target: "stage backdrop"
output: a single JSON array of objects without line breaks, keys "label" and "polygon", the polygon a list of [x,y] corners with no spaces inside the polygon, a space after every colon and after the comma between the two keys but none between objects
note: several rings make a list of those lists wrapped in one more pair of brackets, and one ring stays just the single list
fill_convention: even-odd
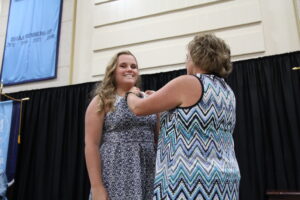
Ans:
[{"label": "stage backdrop", "polygon": [[[300,70],[293,71],[291,67],[300,66],[300,52],[294,52],[280,55],[235,62],[233,71],[227,80],[235,93],[237,101],[237,124],[234,132],[235,148],[237,157],[241,172],[240,200],[264,200],[266,190],[289,190],[300,191],[300,124]],[[21,142],[15,184],[8,191],[10,199],[17,200],[29,199],[34,200],[87,200],[89,193],[89,184],[84,157],[84,117],[86,108],[92,96],[90,94],[94,87],[95,83],[86,83],[84,84],[19,92],[10,95],[16,98],[30,97],[30,100],[26,102],[23,111]],[[158,89],[174,78],[185,73],[185,70],[146,75],[142,75],[143,89]]]},{"label": "stage backdrop", "polygon": [[57,62],[60,20],[61,18],[61,10],[62,0],[11,0],[9,16],[4,53],[2,64],[1,79],[5,85],[10,85],[47,79],[54,78],[56,77],[56,68]]}]

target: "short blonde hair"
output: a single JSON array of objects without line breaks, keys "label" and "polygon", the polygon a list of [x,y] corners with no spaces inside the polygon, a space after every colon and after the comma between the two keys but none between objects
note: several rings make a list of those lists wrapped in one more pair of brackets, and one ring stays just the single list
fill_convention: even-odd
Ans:
[{"label": "short blonde hair", "polygon": [[210,73],[213,73],[221,77],[227,77],[231,73],[232,69],[232,64],[230,58],[231,54],[229,46],[221,39],[210,33],[200,34],[196,35],[193,39],[188,45],[188,50],[191,58],[194,64],[204,70]]}]

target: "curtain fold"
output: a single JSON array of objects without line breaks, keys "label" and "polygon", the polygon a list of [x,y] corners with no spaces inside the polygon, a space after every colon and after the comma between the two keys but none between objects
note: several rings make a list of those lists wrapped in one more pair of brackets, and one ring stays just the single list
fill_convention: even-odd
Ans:
[{"label": "curtain fold", "polygon": [[[235,93],[237,102],[237,121],[234,133],[235,149],[241,172],[240,200],[264,200],[266,190],[300,190],[300,81],[300,70],[294,72],[291,68],[300,65],[300,52],[294,52],[285,54],[235,62],[233,72],[226,80]],[[93,90],[95,83],[86,83],[84,84],[37,90],[27,91],[11,94],[14,98],[30,97],[30,101],[25,102],[22,119],[22,131],[16,178],[16,182],[8,194],[11,199],[52,200],[87,199],[89,191],[89,183],[84,158],[84,118],[85,110],[91,98],[90,92]],[[157,90],[173,78],[186,73],[185,69],[169,72],[146,75],[142,75],[143,89]]]},{"label": "curtain fold", "polygon": [[298,159],[300,151],[300,129],[299,125],[300,119],[300,108],[299,104],[300,100],[300,71],[293,71],[291,67],[300,66],[300,56],[299,52],[291,53],[249,60],[234,63],[234,71],[227,80],[231,86],[236,95],[237,103],[237,123],[234,134],[236,152],[241,172],[242,177],[241,181],[240,194],[241,199],[264,199],[264,195],[267,190],[296,190],[300,191],[300,159]]},{"label": "curtain fold", "polygon": [[87,199],[89,185],[84,158],[84,117],[85,111],[90,99],[90,93],[94,87],[94,83],[87,83],[78,85],[38,90],[28,91],[12,94],[15,98],[30,97],[30,100],[24,103],[24,107],[22,119],[22,128],[20,150],[16,178],[16,182],[13,186],[9,195],[11,199],[52,200]]}]

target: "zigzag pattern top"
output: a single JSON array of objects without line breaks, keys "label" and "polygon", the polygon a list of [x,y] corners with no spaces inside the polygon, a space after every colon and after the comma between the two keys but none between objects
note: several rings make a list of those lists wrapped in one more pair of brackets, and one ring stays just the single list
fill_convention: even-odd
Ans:
[{"label": "zigzag pattern top", "polygon": [[202,74],[195,75],[199,80],[203,90],[202,96],[195,105],[188,107],[178,107],[162,114],[161,119],[161,130],[159,138],[156,162],[156,173],[154,187],[154,195],[153,199],[157,200],[164,199],[180,200],[191,199],[203,199],[207,200],[211,199],[215,200],[220,199],[238,199],[240,175],[239,169],[234,150],[234,143],[232,135],[235,125],[236,120],[235,107],[235,97],[233,92],[223,79],[214,75]]}]

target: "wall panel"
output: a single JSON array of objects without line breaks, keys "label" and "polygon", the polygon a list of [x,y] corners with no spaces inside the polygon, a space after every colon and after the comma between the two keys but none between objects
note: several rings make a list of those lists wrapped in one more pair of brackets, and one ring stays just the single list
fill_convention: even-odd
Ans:
[{"label": "wall panel", "polygon": [[100,0],[96,0],[96,2],[104,2],[106,3],[96,6],[94,12],[95,12],[94,25],[95,27],[100,26],[104,26],[112,23],[116,23],[124,21],[134,20],[135,19],[148,17],[156,15],[161,15],[165,13],[171,12],[175,12],[179,10],[182,10],[198,6],[204,6],[209,4],[213,4],[217,2],[224,2],[229,0],[190,0],[186,1],[182,0],[153,0],[149,1],[145,0],[122,0],[114,1]]},{"label": "wall panel", "polygon": [[[263,29],[261,21],[260,5],[258,0],[238,0],[232,1],[218,0],[211,2],[203,0],[185,1],[174,1],[173,5],[170,0],[148,1],[126,0],[118,0],[94,6],[94,26],[92,38],[92,65],[91,76],[102,78],[107,64],[109,60],[116,52],[127,49],[133,52],[138,59],[141,73],[146,73],[166,71],[168,69],[178,69],[184,67],[186,48],[187,43],[191,40],[196,33],[203,32],[213,32],[218,36],[224,39],[231,47],[233,59],[238,56],[257,53],[265,51]],[[128,8],[135,8],[135,13]]]},{"label": "wall panel", "polygon": [[[95,51],[121,46],[146,42],[150,42],[154,40],[159,40],[172,37],[176,37],[188,34],[207,31],[211,31],[224,28],[257,22],[259,22],[261,18],[259,8],[256,1],[249,1],[242,4],[238,4],[219,8],[212,7],[208,8],[202,8],[192,9],[164,15],[156,16],[149,18],[116,24],[111,25],[94,29],[93,39],[93,50]],[[237,14],[240,17],[236,17]]]},{"label": "wall panel", "polygon": [[[92,75],[95,76],[99,75],[104,74],[106,66],[108,62],[112,55],[119,51],[126,49],[131,50],[135,54],[138,59],[141,72],[147,72],[146,68],[156,68],[157,72],[162,71],[166,71],[161,68],[172,65],[181,65],[183,68],[184,66],[186,51],[186,46],[191,39],[195,36],[193,35],[186,36],[164,40],[157,41],[149,43],[135,45],[114,49],[107,50],[94,53],[93,57],[92,66]],[[231,48],[232,55],[233,59],[237,56],[254,53],[263,52],[265,51],[264,40],[262,30],[262,25],[259,23],[246,26],[225,30],[220,30],[215,32],[216,35],[224,39],[228,43]]]}]

